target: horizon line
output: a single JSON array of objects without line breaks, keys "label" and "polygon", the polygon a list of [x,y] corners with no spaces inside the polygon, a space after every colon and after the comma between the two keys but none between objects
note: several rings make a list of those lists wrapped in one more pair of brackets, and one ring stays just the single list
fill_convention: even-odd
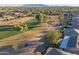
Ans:
[{"label": "horizon line", "polygon": [[[79,7],[79,4],[40,4],[42,5],[53,6],[68,6],[75,7]],[[17,6],[28,5],[32,5],[30,4],[0,4],[0,6]],[[36,5],[38,5],[37,3]]]}]

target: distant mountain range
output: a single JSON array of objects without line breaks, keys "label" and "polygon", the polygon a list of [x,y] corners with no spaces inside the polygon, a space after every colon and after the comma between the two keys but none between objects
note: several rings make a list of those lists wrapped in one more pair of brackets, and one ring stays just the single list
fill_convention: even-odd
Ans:
[{"label": "distant mountain range", "polygon": [[13,7],[17,6],[22,7],[66,7],[64,8],[69,7],[79,7],[79,6],[71,6],[59,5],[52,5],[40,4],[0,4],[0,6]]},{"label": "distant mountain range", "polygon": [[21,6],[25,7],[48,7],[48,5],[40,4],[25,4]]},{"label": "distant mountain range", "polygon": [[71,6],[59,5],[51,5],[39,4],[24,4],[20,6],[27,7],[79,7],[77,6]]}]

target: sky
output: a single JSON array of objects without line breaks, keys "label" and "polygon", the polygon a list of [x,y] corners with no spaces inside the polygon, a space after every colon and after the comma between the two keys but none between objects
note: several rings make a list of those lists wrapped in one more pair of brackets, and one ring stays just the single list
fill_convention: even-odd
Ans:
[{"label": "sky", "polygon": [[44,4],[48,5],[61,6],[79,6],[79,0],[0,0],[0,5],[3,6],[14,6],[12,5],[17,6],[18,6],[22,4]]}]

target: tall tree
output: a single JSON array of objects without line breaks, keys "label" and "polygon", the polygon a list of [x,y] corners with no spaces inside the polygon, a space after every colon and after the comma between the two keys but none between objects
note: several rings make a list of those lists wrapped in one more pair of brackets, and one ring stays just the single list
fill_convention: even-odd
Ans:
[{"label": "tall tree", "polygon": [[46,15],[44,13],[40,12],[38,15],[37,14],[35,18],[37,19],[37,22],[38,20],[41,24],[42,23],[46,21]]}]

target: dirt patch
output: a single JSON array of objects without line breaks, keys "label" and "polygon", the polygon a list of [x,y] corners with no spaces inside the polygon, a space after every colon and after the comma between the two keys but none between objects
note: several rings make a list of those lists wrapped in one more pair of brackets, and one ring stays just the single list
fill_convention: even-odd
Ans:
[{"label": "dirt patch", "polygon": [[23,17],[25,18],[20,18],[8,21],[0,21],[0,25],[16,25],[21,24],[29,20],[35,18],[33,17]]}]

